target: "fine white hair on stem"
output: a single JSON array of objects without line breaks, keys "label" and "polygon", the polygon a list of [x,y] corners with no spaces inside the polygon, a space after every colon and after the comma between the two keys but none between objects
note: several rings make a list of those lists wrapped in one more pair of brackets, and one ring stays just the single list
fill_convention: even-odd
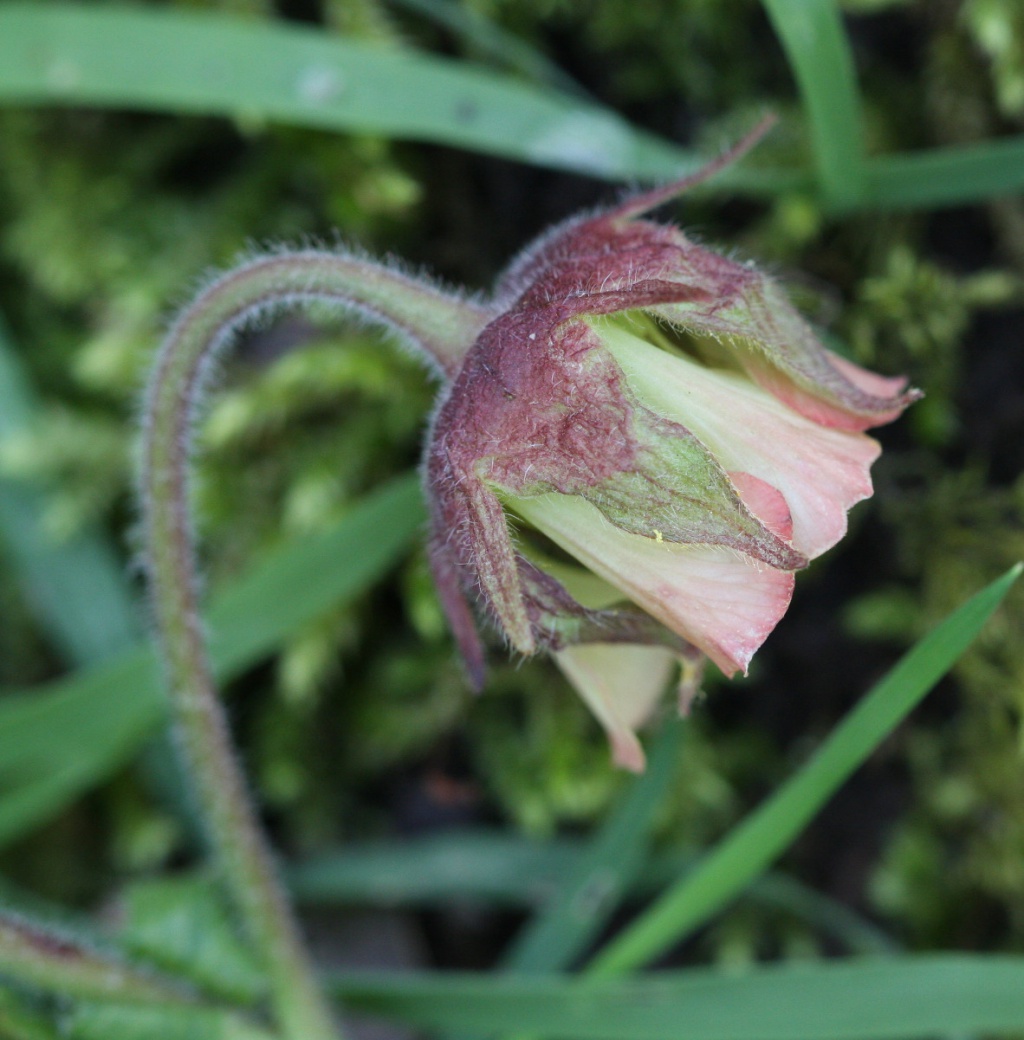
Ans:
[{"label": "fine white hair on stem", "polygon": [[251,941],[265,961],[277,1018],[289,1035],[326,1040],[337,1035],[253,808],[241,769],[233,753],[202,626],[190,498],[190,469],[194,425],[220,358],[242,328],[288,307],[321,300],[364,324],[381,325],[390,330],[401,345],[427,364],[443,382],[452,379],[474,339],[491,316],[482,306],[398,269],[343,250],[276,248],[248,258],[235,268],[208,281],[175,319],[158,354],[143,398],[138,473],[145,571],[148,575],[154,627],[161,647],[180,742],[216,863]]}]

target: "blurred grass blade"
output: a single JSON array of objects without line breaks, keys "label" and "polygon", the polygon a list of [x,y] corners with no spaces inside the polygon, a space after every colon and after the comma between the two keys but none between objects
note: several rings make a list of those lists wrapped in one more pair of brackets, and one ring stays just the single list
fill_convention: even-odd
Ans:
[{"label": "blurred grass blade", "polygon": [[634,129],[614,112],[462,62],[336,38],[315,30],[280,23],[261,24],[221,15],[100,5],[8,2],[0,6],[0,102],[27,104],[87,104],[268,119],[309,127],[370,133],[460,147],[604,177],[670,177],[696,164],[696,156]]},{"label": "blurred grass blade", "polygon": [[480,55],[537,82],[580,98],[589,97],[584,88],[538,50],[489,19],[476,8],[461,5],[453,0],[390,0],[393,4],[418,14],[449,30]]},{"label": "blurred grass blade", "polygon": [[812,757],[769,801],[753,813],[638,919],[605,947],[588,968],[589,976],[609,977],[642,965],[670,948],[730,901],[784,851],[841,784],[948,671],[967,648],[1022,572],[1020,564],[971,598],[926,637],[919,641],[847,716]]},{"label": "blurred grass blade", "polygon": [[705,969],[652,975],[598,984],[557,976],[421,974],[335,975],[332,988],[351,1008],[398,1019],[426,1031],[470,1032],[475,1034],[522,1033],[587,1040],[783,1040],[903,1040],[929,1037],[1021,1031],[1024,1027],[1024,958],[963,954],[790,964],[726,972]]},{"label": "blurred grass blade", "polygon": [[[0,549],[4,550],[37,618],[70,663],[80,665],[97,661],[132,644],[139,636],[121,566],[112,548],[94,531],[84,530],[61,542],[47,535],[42,518],[48,504],[45,488],[0,477]],[[37,413],[38,405],[3,322],[0,318],[0,442],[29,432]]]},{"label": "blurred grass blade", "polygon": [[[464,901],[484,901],[513,909],[535,909],[549,903],[566,878],[577,876],[588,845],[580,839],[561,838],[543,843],[503,832],[473,828],[413,838],[352,844],[286,868],[286,877],[295,897],[312,908],[333,905],[429,906]],[[769,873],[755,881],[742,896],[760,905],[775,908],[840,941],[849,951],[868,954],[894,951],[894,943],[879,929],[848,908],[787,876]],[[661,890],[697,860],[691,852],[681,851],[658,854],[632,879],[630,896],[647,896]]]},{"label": "blurred grass blade", "polygon": [[906,153],[879,157],[871,161],[869,203],[881,208],[906,209],[951,206],[1017,192],[1024,188],[1024,134],[967,145],[934,149],[918,153]]},{"label": "blurred grass blade", "polygon": [[672,719],[665,725],[650,756],[645,774],[633,781],[629,790],[581,853],[571,871],[567,872],[540,912],[520,932],[503,961],[503,969],[514,972],[539,972],[565,969],[595,939],[645,864],[653,819],[677,774],[684,729],[684,720]]},{"label": "blurred grass blade", "polygon": [[130,965],[126,960],[97,950],[67,934],[0,910],[0,974],[21,984],[65,997],[97,997],[144,1003],[156,1002],[162,1004],[188,1000],[171,977],[159,978],[150,971]]},{"label": "blurred grass blade", "polygon": [[[166,716],[159,670],[150,649],[141,646],[97,667],[83,670],[45,688],[3,698],[0,709],[0,843],[8,842],[58,811],[72,799],[119,767]],[[273,552],[227,590],[215,597],[207,616],[215,669],[220,680],[226,680],[274,649],[289,634],[325,611],[358,596],[392,566],[412,541],[424,519],[417,477],[410,475],[367,497],[333,528]]]},{"label": "blurred grass blade", "polygon": [[[656,180],[682,176],[702,164],[700,155],[637,129],[611,111],[556,90],[536,86],[459,61],[344,40],[296,24],[258,23],[210,13],[12,1],[0,5],[0,103],[102,106],[214,115],[338,131],[375,133],[399,139],[431,142],[608,179]],[[784,41],[790,38],[795,72],[811,82],[827,74],[827,91],[808,110],[829,204],[844,208],[910,208],[971,202],[1024,187],[1024,136],[961,148],[861,159],[856,89],[843,30],[831,4],[773,0]],[[712,189],[763,196],[815,187],[806,171],[739,164],[716,177]],[[799,44],[799,15],[806,11],[816,32]]]},{"label": "blurred grass blade", "polygon": [[536,906],[549,899],[560,878],[578,863],[579,843],[565,840],[540,843],[506,833],[474,830],[470,832],[456,831],[405,840],[356,845],[290,867],[286,876],[297,900],[317,905],[337,903],[430,904],[456,899],[492,900],[511,907]]},{"label": "blurred grass blade", "polygon": [[268,1030],[248,1018],[227,1009],[207,1006],[188,1007],[180,1005],[153,1006],[118,1004],[111,1001],[76,1002],[61,1015],[62,1036],[68,1040],[280,1040],[280,1034]]},{"label": "blurred grass blade", "polygon": [[853,58],[837,3],[832,0],[762,0],[785,50],[800,90],[807,115],[819,184],[826,207],[834,211],[846,211],[857,208],[865,199],[867,181],[864,163],[863,132],[859,95]]}]

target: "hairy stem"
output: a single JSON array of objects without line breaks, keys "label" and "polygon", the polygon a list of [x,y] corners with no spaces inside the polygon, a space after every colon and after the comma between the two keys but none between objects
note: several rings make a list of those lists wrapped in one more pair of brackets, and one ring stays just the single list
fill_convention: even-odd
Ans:
[{"label": "hairy stem", "polygon": [[193,531],[189,511],[190,430],[215,355],[241,323],[278,304],[324,299],[389,326],[444,375],[451,375],[486,319],[483,310],[381,265],[341,254],[311,250],[258,258],[212,282],[177,319],[158,357],[146,396],[140,480],[144,514],[144,536],[157,632],[166,663],[173,707],[188,771],[195,787],[210,846],[248,936],[265,961],[277,1023],[291,1040],[328,1040],[338,1034],[283,890],[234,752],[212,673],[200,617]]}]

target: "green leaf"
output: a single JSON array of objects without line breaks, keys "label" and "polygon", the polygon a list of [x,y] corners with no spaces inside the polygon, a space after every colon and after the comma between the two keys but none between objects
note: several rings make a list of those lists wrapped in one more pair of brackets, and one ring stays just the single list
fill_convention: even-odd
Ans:
[{"label": "green leaf", "polygon": [[130,1003],[170,1003],[189,999],[176,980],[157,976],[130,963],[119,950],[96,948],[76,935],[4,910],[0,910],[0,975],[32,989],[70,997],[115,999]]},{"label": "green leaf", "polygon": [[605,177],[672,176],[698,164],[693,154],[635,130],[612,111],[464,63],[400,49],[344,40],[294,25],[260,24],[229,17],[180,11],[56,3],[10,3],[0,5],[0,99],[8,103],[98,105],[267,119],[314,128],[374,133],[402,139],[440,143]]},{"label": "green leaf", "polygon": [[461,37],[465,45],[492,61],[517,72],[532,80],[580,97],[586,96],[584,89],[542,53],[485,16],[478,9],[449,0],[393,0],[397,5],[426,17]]},{"label": "green leaf", "polygon": [[834,0],[763,0],[765,8],[784,47],[800,89],[808,116],[819,183],[825,203],[833,212],[856,209],[864,201],[866,185],[861,111],[853,58],[839,10]]},{"label": "green leaf", "polygon": [[[339,39],[296,25],[259,24],[207,13],[54,3],[14,2],[0,4],[0,103],[89,105],[223,116],[348,132],[371,132],[399,139],[433,142],[610,179],[664,180],[692,172],[703,162],[697,154],[636,129],[609,110],[458,61]],[[814,12],[822,24],[813,53],[815,66],[837,61],[820,116],[811,112],[816,148],[842,207],[913,208],[967,203],[1024,187],[1024,135],[953,149],[866,159],[867,191],[840,169],[842,156],[852,156],[855,138],[837,133],[857,126],[845,42],[824,23],[831,15],[824,9]],[[760,196],[815,187],[804,170],[741,165],[722,171],[711,188]],[[835,129],[829,127],[829,113],[840,113]]]},{"label": "green leaf", "polygon": [[160,1006],[132,1006],[106,1002],[77,1002],[62,1018],[62,1036],[72,1040],[276,1040],[277,1036],[243,1019],[236,1014],[220,1009],[195,1007],[191,1008],[174,1005]]},{"label": "green leaf", "polygon": [[[285,873],[294,896],[309,906],[375,904],[386,906],[431,906],[447,902],[484,900],[513,908],[533,909],[550,903],[564,880],[579,877],[587,846],[582,840],[563,838],[543,843],[498,831],[460,830],[401,840],[346,845],[344,849],[291,866]],[[780,909],[841,942],[854,953],[892,952],[894,944],[880,930],[843,905],[784,875],[769,873],[755,881],[743,895],[755,903]],[[679,851],[659,854],[631,881],[630,896],[647,896],[662,889],[695,863],[693,852]]]},{"label": "green leaf", "polygon": [[[51,815],[122,764],[167,716],[159,669],[150,648],[139,647],[104,664],[78,672],[45,688],[3,698],[0,710],[0,843],[12,840]],[[275,649],[290,633],[331,608],[354,599],[390,568],[407,548],[424,520],[417,478],[410,475],[367,497],[332,529],[277,549],[214,600],[207,616],[216,675],[224,682]]]},{"label": "green leaf", "polygon": [[[0,547],[5,551],[30,604],[56,644],[73,664],[88,664],[125,648],[139,637],[121,566],[111,546],[96,531],[84,530],[63,541],[48,535],[41,519],[47,507],[46,488],[0,477]],[[4,324],[0,318],[0,442],[30,432],[40,408]]]},{"label": "green leaf", "polygon": [[514,972],[535,972],[564,969],[597,936],[645,864],[653,818],[677,774],[684,726],[683,720],[670,720],[662,729],[644,775],[634,780],[629,790],[562,879],[539,914],[524,927],[503,960],[503,969]]},{"label": "green leaf", "polygon": [[869,208],[913,209],[960,205],[1018,191],[1024,186],[1024,134],[967,145],[938,148],[920,152],[880,156],[869,163],[870,188],[866,202]]},{"label": "green leaf", "polygon": [[766,803],[745,820],[624,932],[611,941],[590,965],[588,973],[599,978],[614,975],[646,963],[679,941],[731,900],[786,849],[827,800],[957,661],[1002,601],[1024,566],[1019,564],[967,601],[900,660],[833,732],[812,758]]},{"label": "green leaf", "polygon": [[212,995],[237,1003],[254,1003],[266,994],[266,980],[259,960],[239,938],[217,886],[205,877],[176,877],[141,881],[129,886],[120,899],[125,922],[117,937],[129,951],[176,975],[190,980]]},{"label": "green leaf", "polygon": [[509,906],[535,906],[550,898],[561,876],[575,867],[580,850],[575,842],[558,841],[542,844],[502,832],[461,830],[402,841],[354,845],[287,868],[286,878],[297,899],[315,905],[336,903],[427,904],[462,898],[493,900]]},{"label": "green leaf", "polygon": [[705,969],[676,973],[661,973],[628,980],[596,983],[561,977],[437,975],[337,975],[332,988],[350,1007],[401,1020],[428,1031],[531,1034],[578,1040],[656,1040],[684,1036],[688,1040],[891,1040],[1024,1030],[1024,958],[959,955],[941,955],[781,965],[726,972]]},{"label": "green leaf", "polygon": [[15,993],[0,985],[0,1036],[7,1040],[61,1040],[56,1025],[33,1008],[21,993]]}]

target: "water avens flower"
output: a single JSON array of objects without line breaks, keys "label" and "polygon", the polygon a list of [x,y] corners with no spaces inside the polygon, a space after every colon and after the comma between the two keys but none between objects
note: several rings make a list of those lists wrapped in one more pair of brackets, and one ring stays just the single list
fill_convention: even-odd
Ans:
[{"label": "water avens flower", "polygon": [[612,209],[570,221],[542,237],[512,264],[487,307],[491,316],[440,396],[425,454],[425,481],[432,521],[431,558],[440,597],[475,685],[483,684],[484,656],[471,602],[488,612],[513,649],[525,655],[550,651],[609,733],[616,761],[637,771],[644,763],[634,730],[651,713],[676,658],[683,663],[683,702],[692,697],[698,663],[706,654],[727,676],[742,670],[784,614],[793,593],[794,573],[843,537],[849,507],[872,494],[869,469],[881,449],[863,430],[891,421],[918,395],[901,380],[877,376],[826,350],[774,280],[756,269],[697,245],[675,226],[653,222],[644,215],[694,182],[690,180],[634,197]]}]

